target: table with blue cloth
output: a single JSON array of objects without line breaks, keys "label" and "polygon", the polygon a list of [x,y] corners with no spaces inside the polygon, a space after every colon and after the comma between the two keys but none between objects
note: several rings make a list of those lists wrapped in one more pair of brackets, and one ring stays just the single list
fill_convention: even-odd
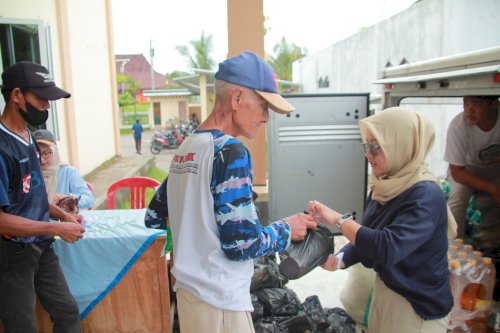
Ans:
[{"label": "table with blue cloth", "polygon": [[[167,264],[165,257],[161,256],[165,238],[165,232],[146,228],[144,224],[145,209],[135,210],[96,210],[82,211],[86,231],[83,239],[71,244],[57,238],[54,245],[70,289],[79,306],[82,332],[171,332],[171,324]],[[38,332],[51,331],[51,324],[47,313],[37,304]]]}]

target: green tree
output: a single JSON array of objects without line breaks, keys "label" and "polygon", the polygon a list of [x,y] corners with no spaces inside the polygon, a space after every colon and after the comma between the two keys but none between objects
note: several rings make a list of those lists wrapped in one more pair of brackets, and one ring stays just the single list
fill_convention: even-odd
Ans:
[{"label": "green tree", "polygon": [[177,46],[176,49],[182,56],[186,58],[188,66],[191,68],[205,69],[210,70],[215,63],[214,59],[210,56],[213,50],[212,39],[212,35],[206,36],[206,38],[203,30],[201,36],[199,40],[191,40],[188,46],[185,45],[181,46]]},{"label": "green tree", "polygon": [[166,73],[166,87],[164,88],[171,89],[176,89],[185,88],[182,85],[174,81],[174,79],[191,75],[193,75],[183,71],[177,71],[177,70],[170,73]]},{"label": "green tree", "polygon": [[279,79],[291,81],[292,79],[292,65],[293,61],[297,60],[307,55],[307,49],[296,45],[293,43],[288,43],[284,37],[282,37],[281,41],[274,46],[273,50],[274,56],[268,54],[268,59],[269,63],[273,66],[277,73]]},{"label": "green tree", "polygon": [[170,73],[167,73],[166,76],[168,79],[172,79],[176,78],[190,75],[189,73],[182,71],[178,71],[176,70]]},{"label": "green tree", "polygon": [[117,81],[119,92],[119,106],[122,107],[128,105],[133,105],[137,104],[137,100],[135,98],[137,90],[141,89],[141,84],[133,79],[132,77],[123,75],[117,75]]}]

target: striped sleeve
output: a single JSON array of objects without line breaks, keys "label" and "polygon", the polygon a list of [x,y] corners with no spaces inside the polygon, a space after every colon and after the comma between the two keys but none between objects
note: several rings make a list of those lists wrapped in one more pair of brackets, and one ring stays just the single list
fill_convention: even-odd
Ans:
[{"label": "striped sleeve", "polygon": [[247,148],[239,141],[231,137],[220,144],[215,143],[214,164],[211,183],[211,189],[214,200],[214,209],[223,251],[230,260],[245,260],[267,255],[284,250],[290,239],[290,226],[285,221],[277,221],[265,227],[261,226],[252,198],[252,186],[253,178],[252,163]]}]

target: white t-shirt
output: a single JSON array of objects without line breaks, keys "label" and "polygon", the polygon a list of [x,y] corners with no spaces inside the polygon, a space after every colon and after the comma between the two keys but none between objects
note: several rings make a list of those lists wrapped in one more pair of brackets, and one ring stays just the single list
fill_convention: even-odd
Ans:
[{"label": "white t-shirt", "polygon": [[483,168],[500,168],[500,115],[495,125],[490,131],[486,132],[482,130],[477,126],[472,126],[467,124],[463,113],[459,113],[451,122],[447,133],[446,146],[444,160],[452,165],[461,166],[469,166]]},{"label": "white t-shirt", "polygon": [[167,191],[170,221],[179,221],[180,223],[171,223],[172,234],[174,243],[174,258],[175,263],[172,272],[176,279],[174,290],[181,288],[190,292],[205,302],[218,308],[236,311],[253,311],[250,295],[250,286],[253,273],[253,260],[234,261],[228,259],[222,250],[214,210],[214,202],[210,187],[214,154],[214,143],[211,133],[196,133],[188,137],[189,141],[179,147],[175,156],[183,156],[182,160],[174,159],[170,168]]}]

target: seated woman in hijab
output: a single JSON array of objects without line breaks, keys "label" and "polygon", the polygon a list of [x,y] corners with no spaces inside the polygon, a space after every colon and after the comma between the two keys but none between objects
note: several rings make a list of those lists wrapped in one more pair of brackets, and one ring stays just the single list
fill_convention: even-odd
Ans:
[{"label": "seated woman in hijab", "polygon": [[432,333],[443,333],[447,331],[448,315],[453,305],[447,258],[448,241],[456,236],[456,223],[447,206],[444,194],[439,185],[438,179],[432,175],[425,160],[434,142],[435,134],[430,120],[419,114],[399,107],[387,109],[367,118],[360,120],[359,125],[363,142],[362,146],[364,154],[371,166],[370,192],[366,204],[362,221],[356,222],[350,214],[342,214],[317,201],[310,201],[308,210],[324,223],[339,225],[342,234],[351,241],[334,256],[330,256],[322,267],[328,270],[343,269],[359,262],[377,272],[368,322],[369,333],[421,332]]},{"label": "seated woman in hijab", "polygon": [[33,133],[35,138],[41,149],[41,166],[48,195],[50,201],[57,204],[69,196],[74,197],[77,201],[78,208],[89,209],[93,207],[95,199],[90,189],[77,169],[60,161],[57,145],[51,132],[47,130],[38,130]]}]

